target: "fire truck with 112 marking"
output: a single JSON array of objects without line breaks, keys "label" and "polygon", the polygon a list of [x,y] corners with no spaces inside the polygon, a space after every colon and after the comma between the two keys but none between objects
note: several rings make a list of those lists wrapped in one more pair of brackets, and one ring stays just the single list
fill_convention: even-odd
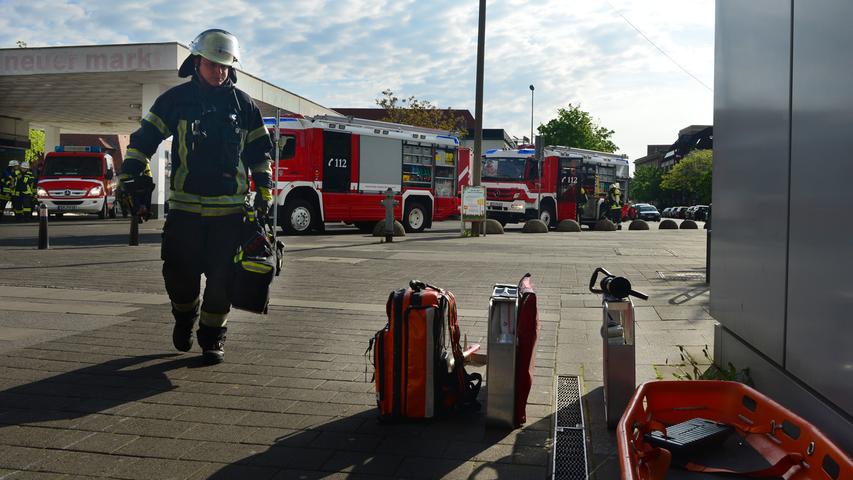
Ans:
[{"label": "fire truck with 112 marking", "polygon": [[[442,131],[349,117],[325,116],[307,117],[294,115],[279,117],[280,129],[277,200],[279,207],[278,222],[287,234],[301,234],[323,229],[325,223],[342,222],[353,224],[363,231],[371,231],[377,222],[385,218],[385,208],[381,202],[388,188],[392,189],[395,198],[394,217],[400,220],[407,231],[418,232],[459,212],[459,180],[458,167],[461,161],[468,164],[470,151],[459,147],[459,139]],[[265,118],[265,123],[274,139],[275,118]]]}]

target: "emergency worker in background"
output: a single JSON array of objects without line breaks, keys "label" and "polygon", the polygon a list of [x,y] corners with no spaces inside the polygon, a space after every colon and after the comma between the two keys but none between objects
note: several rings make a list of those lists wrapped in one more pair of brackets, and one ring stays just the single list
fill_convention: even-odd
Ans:
[{"label": "emergency worker in background", "polygon": [[1,222],[5,212],[6,206],[12,199],[15,186],[15,170],[17,170],[19,163],[17,160],[11,160],[6,168],[0,177],[0,220]]},{"label": "emergency worker in background", "polygon": [[19,183],[15,188],[20,192],[21,202],[21,213],[22,221],[32,220],[34,208],[34,201],[36,193],[36,181],[35,177],[30,169],[30,165],[27,161],[20,163],[21,171],[21,177]]},{"label": "emergency worker in background", "polygon": [[[141,122],[141,127],[131,135],[120,178],[122,186],[132,199],[133,214],[145,219],[149,216],[150,201],[153,185],[148,167],[150,157],[165,138],[173,134],[169,211],[164,227],[162,244],[163,274],[174,317],[173,344],[179,351],[189,351],[193,343],[192,329],[199,320],[197,337],[205,363],[214,364],[223,361],[227,316],[230,310],[229,283],[232,277],[232,263],[239,243],[245,199],[249,186],[248,175],[251,171],[257,192],[253,206],[264,216],[272,203],[270,153],[272,146],[259,109],[250,96],[235,87],[236,73],[234,66],[240,56],[237,38],[227,31],[215,29],[201,32],[190,45],[190,55],[179,68],[179,77],[191,77],[190,81],[168,90],[158,98]],[[207,278],[203,298],[199,299],[201,274]]]},{"label": "emergency worker in background", "polygon": [[576,219],[580,224],[582,221],[583,213],[588,202],[588,195],[586,190],[583,184],[579,181],[576,186],[577,190],[576,201],[576,209],[577,219]]},{"label": "emergency worker in background", "polygon": [[621,228],[621,213],[622,209],[621,194],[620,188],[618,182],[615,182],[609,186],[606,201],[608,208],[608,216],[618,228]]},{"label": "emergency worker in background", "polygon": [[23,172],[21,171],[20,164],[17,164],[12,173],[12,185],[13,183],[11,200],[16,222],[24,222],[23,213],[23,192],[25,188],[23,181]]}]

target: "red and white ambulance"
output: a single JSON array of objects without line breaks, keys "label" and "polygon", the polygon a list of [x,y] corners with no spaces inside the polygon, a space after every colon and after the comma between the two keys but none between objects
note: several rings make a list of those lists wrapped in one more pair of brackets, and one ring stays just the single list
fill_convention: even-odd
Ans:
[{"label": "red and white ambulance", "polygon": [[46,154],[37,185],[38,201],[46,206],[49,212],[54,214],[75,213],[85,213],[98,214],[99,218],[114,218],[116,214],[116,206],[115,194],[117,183],[112,156],[104,152],[102,148],[97,146],[57,146],[54,151]]},{"label": "red and white ambulance", "polygon": [[[467,159],[468,150],[459,147],[459,139],[443,131],[377,121],[331,116],[305,117],[294,115],[280,118],[279,127],[281,132],[277,200],[279,207],[279,223],[286,233],[297,234],[322,229],[325,223],[342,222],[353,224],[363,231],[371,231],[376,223],[385,218],[385,208],[381,202],[388,187],[395,193],[394,217],[401,221],[407,231],[416,232],[431,227],[433,221],[443,220],[459,213],[458,182],[460,154]],[[275,118],[267,118],[264,122],[275,140]]]}]

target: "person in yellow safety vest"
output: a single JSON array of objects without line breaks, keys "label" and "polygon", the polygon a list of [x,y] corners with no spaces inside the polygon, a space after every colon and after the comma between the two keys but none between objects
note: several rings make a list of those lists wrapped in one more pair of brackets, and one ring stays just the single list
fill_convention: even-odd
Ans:
[{"label": "person in yellow safety vest", "polygon": [[588,202],[588,195],[586,189],[579,183],[577,187],[576,206],[576,210],[577,222],[581,223],[583,216],[583,212]]},{"label": "person in yellow safety vest", "polygon": [[621,229],[621,209],[622,211],[621,192],[618,182],[614,182],[608,189],[607,198],[606,200],[609,207],[608,212],[608,216],[619,229]]},{"label": "person in yellow safety vest", "polygon": [[[171,302],[174,323],[172,337],[174,347],[183,353],[192,349],[194,324],[198,321],[197,339],[206,364],[223,362],[227,318],[231,307],[229,288],[233,275],[233,259],[241,240],[245,199],[249,191],[249,173],[255,185],[254,209],[262,216],[266,215],[272,203],[272,173],[269,152],[273,147],[258,106],[249,95],[234,86],[237,79],[235,64],[240,56],[237,38],[226,30],[212,29],[201,33],[190,43],[190,54],[179,67],[178,76],[190,80],[168,90],[158,97],[131,136],[119,178],[126,193],[130,196],[135,216],[146,220],[154,185],[148,169],[150,158],[164,139],[172,136],[172,162],[168,217],[164,226],[161,250],[165,287]],[[200,289],[202,273],[206,280],[202,299]]]},{"label": "person in yellow safety vest", "polygon": [[13,172],[13,180],[12,197],[11,199],[16,222],[24,222],[23,209],[23,199],[25,196],[24,192],[26,188],[23,179],[23,173],[19,165]]},{"label": "person in yellow safety vest", "polygon": [[11,201],[14,193],[15,181],[16,177],[14,172],[18,169],[19,163],[17,160],[11,160],[0,178],[0,221],[2,221],[7,204]]},{"label": "person in yellow safety vest", "polygon": [[36,194],[36,180],[30,168],[30,163],[25,161],[20,164],[21,170],[21,175],[20,184],[15,187],[20,191],[21,199],[21,215],[24,222],[32,219],[34,208],[34,198]]}]

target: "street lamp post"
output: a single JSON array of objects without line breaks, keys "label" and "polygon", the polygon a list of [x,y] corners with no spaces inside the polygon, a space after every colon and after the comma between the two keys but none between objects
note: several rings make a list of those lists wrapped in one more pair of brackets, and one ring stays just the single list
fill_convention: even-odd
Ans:
[{"label": "street lamp post", "polygon": [[530,84],[529,88],[531,92],[531,131],[530,138],[531,144],[534,140],[533,132],[534,130],[533,112],[534,110],[534,85]]}]

